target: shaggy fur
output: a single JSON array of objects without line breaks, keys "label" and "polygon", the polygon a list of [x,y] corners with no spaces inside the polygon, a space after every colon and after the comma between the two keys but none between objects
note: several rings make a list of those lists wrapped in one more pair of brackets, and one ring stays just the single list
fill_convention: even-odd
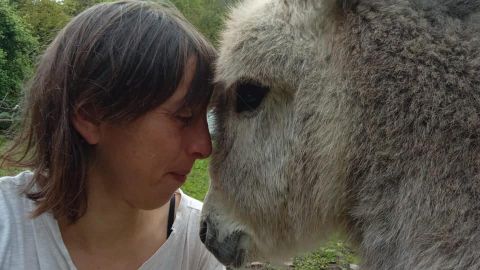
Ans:
[{"label": "shaggy fur", "polygon": [[[217,69],[217,82],[224,87],[215,94],[214,101],[217,129],[211,167],[212,184],[204,206],[202,236],[208,248],[224,263],[238,267],[250,260],[277,260],[314,246],[336,229],[346,233],[359,250],[363,269],[480,269],[480,106],[480,0],[246,0],[232,11],[223,35]],[[270,89],[258,108],[240,113],[235,111],[240,85],[253,82]]]}]

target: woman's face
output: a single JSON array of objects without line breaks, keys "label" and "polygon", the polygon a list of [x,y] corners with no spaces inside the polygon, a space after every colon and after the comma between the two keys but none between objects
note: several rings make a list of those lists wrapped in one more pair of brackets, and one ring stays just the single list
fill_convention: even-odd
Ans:
[{"label": "woman's face", "polygon": [[206,158],[210,155],[212,146],[206,118],[206,106],[200,111],[193,111],[189,108],[181,109],[195,71],[195,61],[189,61],[182,81],[171,97],[162,104],[132,122],[125,124],[116,124],[100,123],[100,140],[96,146],[94,171],[99,177],[101,183],[89,183],[92,188],[100,184],[102,189],[112,196],[124,200],[130,205],[142,209],[155,209],[166,203],[170,198],[173,192],[183,184],[196,159]]}]

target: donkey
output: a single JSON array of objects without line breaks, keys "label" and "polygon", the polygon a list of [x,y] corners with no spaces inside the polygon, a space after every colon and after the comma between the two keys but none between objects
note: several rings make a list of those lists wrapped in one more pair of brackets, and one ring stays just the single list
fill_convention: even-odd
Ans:
[{"label": "donkey", "polygon": [[245,0],[232,10],[222,36],[216,78],[219,88],[212,100],[216,120],[215,145],[210,167],[211,183],[203,211],[200,237],[207,247],[223,264],[238,268],[253,260],[280,260],[316,246],[334,231],[344,232],[361,255],[361,269],[480,269],[480,0]]}]

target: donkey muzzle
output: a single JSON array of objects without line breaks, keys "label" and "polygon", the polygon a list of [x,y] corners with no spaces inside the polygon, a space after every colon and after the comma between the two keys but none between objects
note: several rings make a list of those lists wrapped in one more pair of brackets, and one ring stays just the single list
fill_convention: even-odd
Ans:
[{"label": "donkey muzzle", "polygon": [[201,223],[200,230],[200,238],[207,248],[220,262],[226,266],[230,266],[235,268],[239,268],[244,264],[245,260],[245,254],[246,252],[245,247],[242,247],[241,243],[243,239],[247,237],[245,233],[241,231],[237,230],[232,232],[222,239],[219,239],[219,231],[215,223],[211,222],[210,218],[206,217]]}]

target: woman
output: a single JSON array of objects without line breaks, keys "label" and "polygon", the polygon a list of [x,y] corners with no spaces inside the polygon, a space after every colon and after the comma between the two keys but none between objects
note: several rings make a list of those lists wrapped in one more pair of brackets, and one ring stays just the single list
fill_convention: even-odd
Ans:
[{"label": "woman", "polygon": [[13,148],[2,158],[11,165],[29,168],[34,172],[24,172],[14,177],[5,177],[0,180],[0,269],[224,269],[201,244],[198,235],[198,227],[201,204],[176,190],[184,183],[195,160],[208,157],[211,151],[211,143],[206,120],[206,111],[212,88],[212,62],[215,56],[214,49],[172,6],[141,1],[121,1],[97,5],[78,15],[62,30],[43,55],[26,95],[23,129],[19,134]]}]

